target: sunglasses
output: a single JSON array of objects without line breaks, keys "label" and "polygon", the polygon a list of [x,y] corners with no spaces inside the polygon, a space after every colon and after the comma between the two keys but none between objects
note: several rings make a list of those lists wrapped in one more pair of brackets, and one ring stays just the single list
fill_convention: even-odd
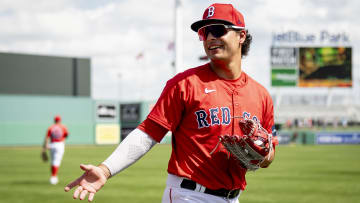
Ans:
[{"label": "sunglasses", "polygon": [[198,34],[200,41],[202,41],[206,40],[209,33],[210,33],[216,38],[218,38],[223,36],[228,33],[228,29],[239,30],[245,29],[242,27],[232,25],[216,24],[211,24],[202,27],[198,29]]}]

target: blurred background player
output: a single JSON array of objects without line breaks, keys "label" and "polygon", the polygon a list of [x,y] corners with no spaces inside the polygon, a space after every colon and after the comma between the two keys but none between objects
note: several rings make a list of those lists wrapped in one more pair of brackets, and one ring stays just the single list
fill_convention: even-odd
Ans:
[{"label": "blurred background player", "polygon": [[[168,81],[159,99],[146,119],[122,141],[115,151],[99,166],[80,164],[81,169],[86,172],[65,187],[65,191],[69,191],[72,187],[78,186],[74,192],[73,198],[83,200],[89,193],[88,200],[92,201],[96,192],[101,189],[108,179],[136,162],[157,143],[161,141],[168,131],[172,131],[172,153],[168,165],[168,177],[162,200],[163,203],[181,203],[186,202],[209,203],[239,203],[238,199],[246,184],[245,176],[247,169],[242,167],[237,160],[228,156],[227,150],[219,150],[215,151],[220,135],[242,135],[239,125],[240,118],[251,119],[259,123],[270,133],[274,132],[274,116],[272,99],[266,89],[241,70],[242,57],[247,55],[252,37],[245,28],[245,24],[242,14],[230,4],[213,4],[206,9],[203,15],[203,19],[192,24],[192,30],[197,32],[207,55],[211,62],[198,67],[189,69],[177,75]],[[264,167],[269,166],[274,158],[274,150],[259,166]]]},{"label": "blurred background player", "polygon": [[51,172],[50,183],[54,185],[58,183],[58,179],[57,175],[63,156],[65,148],[65,139],[66,139],[68,135],[68,131],[66,127],[61,123],[61,117],[57,115],[57,116],[54,117],[54,124],[49,127],[46,134],[43,147],[43,153],[47,151],[46,150],[50,149],[51,168]]}]

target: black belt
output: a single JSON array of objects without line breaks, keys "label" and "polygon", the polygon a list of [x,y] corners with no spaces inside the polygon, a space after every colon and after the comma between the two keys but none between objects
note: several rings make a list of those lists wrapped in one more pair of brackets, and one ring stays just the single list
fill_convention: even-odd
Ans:
[{"label": "black belt", "polygon": [[[237,197],[240,192],[240,189],[231,190],[221,189],[217,190],[213,190],[206,188],[204,191],[204,193],[213,195],[223,197],[230,199]],[[191,190],[195,190],[196,188],[196,182],[187,179],[183,179],[180,186],[183,188]]]}]

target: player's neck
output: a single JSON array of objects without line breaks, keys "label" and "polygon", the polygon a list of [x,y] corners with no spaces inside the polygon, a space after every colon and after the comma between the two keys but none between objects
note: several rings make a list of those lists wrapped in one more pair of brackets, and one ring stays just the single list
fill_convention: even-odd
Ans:
[{"label": "player's neck", "polygon": [[210,62],[210,66],[213,71],[221,78],[229,80],[234,80],[239,78],[241,74],[241,60],[235,61],[234,60],[230,61],[222,61],[224,60],[213,61],[213,60]]}]

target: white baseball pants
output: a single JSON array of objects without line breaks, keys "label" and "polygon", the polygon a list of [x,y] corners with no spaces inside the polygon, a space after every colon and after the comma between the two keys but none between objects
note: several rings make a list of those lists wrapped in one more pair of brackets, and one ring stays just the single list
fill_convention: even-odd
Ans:
[{"label": "white baseball pants", "polygon": [[[182,203],[186,202],[197,203],[239,203],[238,199],[241,194],[241,193],[236,197],[232,199],[228,199],[226,198],[213,195],[204,193],[203,192],[195,191],[183,188],[180,187],[181,181],[182,183],[183,178],[170,174],[168,174],[168,176],[165,190],[163,195],[162,202],[163,203]],[[198,184],[197,188],[202,186]]]},{"label": "white baseball pants", "polygon": [[65,143],[63,142],[53,142],[52,144],[51,142],[49,148],[50,146],[51,161],[51,165],[59,167],[61,163],[63,156],[65,147]]}]

